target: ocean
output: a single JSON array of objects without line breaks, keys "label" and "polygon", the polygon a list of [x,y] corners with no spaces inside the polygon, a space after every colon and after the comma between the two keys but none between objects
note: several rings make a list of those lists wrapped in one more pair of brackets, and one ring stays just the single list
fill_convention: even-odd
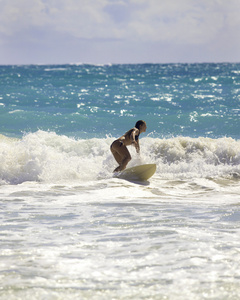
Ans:
[{"label": "ocean", "polygon": [[[239,299],[240,291],[240,75],[240,64],[236,63],[164,64],[88,65],[84,64],[0,66],[0,284],[0,299],[65,299],[121,299],[190,300],[211,299]],[[140,155],[136,155],[135,147],[128,147],[132,157],[128,167],[148,163],[155,163],[158,171],[146,182],[133,182],[114,177],[113,170],[118,166],[110,151],[111,143],[135,125],[137,120],[146,120],[148,130],[140,135]]]}]

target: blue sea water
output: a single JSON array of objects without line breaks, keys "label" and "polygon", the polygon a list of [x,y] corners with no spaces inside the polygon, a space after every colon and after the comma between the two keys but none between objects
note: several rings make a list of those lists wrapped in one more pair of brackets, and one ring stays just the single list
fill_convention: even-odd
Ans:
[{"label": "blue sea water", "polygon": [[9,136],[20,136],[24,133],[33,132],[39,129],[82,138],[98,137],[102,138],[110,134],[114,136],[129,128],[139,119],[145,119],[148,125],[148,132],[153,133],[153,137],[187,136],[192,137],[197,137],[201,136],[215,138],[227,136],[237,139],[239,138],[239,114],[240,64],[169,64],[165,65],[155,64],[143,64],[139,65],[113,65],[105,66],[83,65],[41,66],[0,66],[0,93],[1,111],[0,132]]},{"label": "blue sea water", "polygon": [[[240,241],[240,130],[240,64],[229,63],[207,64],[72,65],[46,65],[0,66],[0,263],[0,299],[195,299],[238,299],[240,292],[239,281]],[[109,148],[113,140],[134,126],[139,118],[147,122],[147,132],[140,135],[140,155],[136,154],[134,148],[128,147],[132,157],[129,166],[147,163],[156,163],[157,171],[149,181],[141,184],[113,177],[112,172],[116,165]]]}]

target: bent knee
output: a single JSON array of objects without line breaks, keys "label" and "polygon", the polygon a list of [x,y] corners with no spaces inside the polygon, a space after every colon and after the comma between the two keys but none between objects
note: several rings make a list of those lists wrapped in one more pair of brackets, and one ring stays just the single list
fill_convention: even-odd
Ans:
[{"label": "bent knee", "polygon": [[130,154],[126,156],[124,160],[127,162],[129,162],[131,159],[131,155]]},{"label": "bent knee", "polygon": [[131,156],[128,150],[126,153],[125,151],[125,158],[129,160],[131,160],[132,157]]}]

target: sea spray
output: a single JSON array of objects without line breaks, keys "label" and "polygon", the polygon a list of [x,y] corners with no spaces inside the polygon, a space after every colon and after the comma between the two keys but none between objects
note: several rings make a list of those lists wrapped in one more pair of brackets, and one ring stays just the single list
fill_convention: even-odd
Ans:
[{"label": "sea spray", "polygon": [[[110,137],[99,139],[95,138],[89,139],[76,139],[50,132],[38,131],[34,133],[27,134],[20,139],[7,138],[3,136],[0,137],[0,157],[1,161],[0,170],[0,178],[2,182],[6,182],[14,184],[29,181],[57,182],[63,180],[78,180],[83,181],[96,180],[101,172],[109,178],[116,164],[109,149],[114,138]],[[214,139],[199,137],[200,138],[180,137],[167,139],[163,139],[148,137],[142,137],[140,141],[141,152],[139,156],[133,147],[128,147],[132,157],[132,159],[128,166],[152,162],[157,164],[157,170],[156,174],[162,178],[180,178],[203,177],[228,176],[231,174],[240,174],[240,141],[229,138],[224,138]]]}]

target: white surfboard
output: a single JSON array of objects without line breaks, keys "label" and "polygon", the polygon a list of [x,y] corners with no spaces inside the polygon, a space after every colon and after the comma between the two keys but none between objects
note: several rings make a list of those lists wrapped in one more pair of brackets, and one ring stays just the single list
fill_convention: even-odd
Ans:
[{"label": "white surfboard", "polygon": [[156,170],[156,164],[145,164],[143,165],[136,166],[134,167],[128,168],[120,172],[117,177],[133,181],[145,181],[149,179],[149,178],[153,176]]}]

